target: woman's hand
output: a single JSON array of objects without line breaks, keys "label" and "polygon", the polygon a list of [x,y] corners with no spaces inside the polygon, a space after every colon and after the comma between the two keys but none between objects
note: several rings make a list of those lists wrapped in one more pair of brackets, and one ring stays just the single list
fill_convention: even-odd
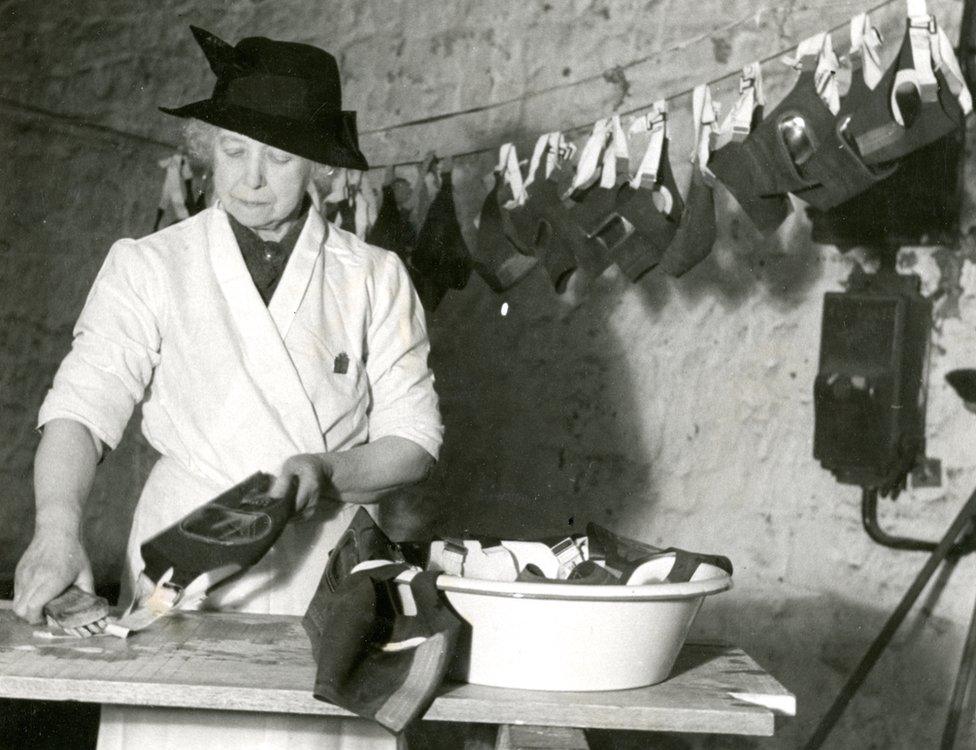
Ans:
[{"label": "woman's hand", "polygon": [[296,500],[296,512],[305,521],[313,516],[319,499],[329,494],[332,487],[332,467],[326,459],[327,454],[297,454],[287,459],[283,464],[269,492],[269,496],[277,498],[284,496],[293,482],[297,483]]},{"label": "woman's hand", "polygon": [[295,480],[298,484],[296,508],[304,518],[310,518],[320,498],[344,503],[367,504],[378,502],[392,490],[424,480],[434,464],[434,459],[425,449],[408,439],[396,436],[384,436],[370,443],[346,450],[316,454],[301,454],[293,456],[285,461],[269,493],[273,497],[282,497],[287,493],[290,483]]},{"label": "woman's hand", "polygon": [[82,506],[91,489],[98,459],[97,441],[87,427],[70,419],[55,419],[45,424],[35,459],[34,478],[36,505],[34,537],[18,564],[15,573],[14,612],[29,622],[41,622],[42,607],[73,584],[90,593],[94,592],[91,564],[81,542]]},{"label": "woman's hand", "polygon": [[42,610],[45,605],[73,584],[93,594],[94,589],[91,565],[80,539],[69,531],[59,530],[39,529],[18,564],[15,573],[14,611],[20,617],[32,623],[42,622]]},{"label": "woman's hand", "polygon": [[346,503],[364,504],[375,503],[392,490],[424,480],[434,463],[434,459],[426,450],[410,440],[396,436],[384,436],[372,442],[348,450],[318,454],[298,454],[286,460],[269,492],[270,497],[283,497],[287,492],[292,481],[297,482],[296,509],[304,519],[312,517],[318,500],[325,499]]}]

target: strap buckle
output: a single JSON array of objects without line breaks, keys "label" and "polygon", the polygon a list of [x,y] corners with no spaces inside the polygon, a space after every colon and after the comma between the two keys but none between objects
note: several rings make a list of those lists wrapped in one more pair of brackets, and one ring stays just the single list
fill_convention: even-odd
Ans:
[{"label": "strap buckle", "polygon": [[908,25],[910,29],[922,29],[926,30],[928,34],[935,35],[938,30],[937,18],[933,15],[927,15],[925,16],[908,16]]}]

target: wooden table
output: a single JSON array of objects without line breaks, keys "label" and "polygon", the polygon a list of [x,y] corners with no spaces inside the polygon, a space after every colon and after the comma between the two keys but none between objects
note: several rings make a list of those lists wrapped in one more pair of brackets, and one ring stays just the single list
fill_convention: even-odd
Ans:
[{"label": "wooden table", "polygon": [[[153,627],[126,640],[107,637],[78,640],[49,641],[35,636],[33,627],[17,619],[10,610],[0,607],[0,697],[149,706],[202,708],[271,713],[350,716],[349,711],[313,698],[314,665],[308,640],[298,617],[212,613],[182,613],[156,622]],[[723,644],[686,644],[669,680],[656,686],[621,691],[565,693],[517,690],[447,683],[423,718],[436,721],[772,736],[775,715],[795,715],[795,698],[740,649]]]}]

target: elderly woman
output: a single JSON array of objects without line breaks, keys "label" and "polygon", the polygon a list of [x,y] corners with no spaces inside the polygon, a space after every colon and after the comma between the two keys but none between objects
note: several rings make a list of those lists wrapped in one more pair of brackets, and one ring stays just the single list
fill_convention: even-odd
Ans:
[{"label": "elderly woman", "polygon": [[[17,569],[15,609],[20,616],[36,622],[43,605],[72,583],[91,589],[91,570],[80,536],[82,508],[104,449],[116,447],[135,405],[144,397],[143,432],[161,455],[141,493],[130,534],[123,591],[129,591],[141,565],[140,543],[257,469],[278,474],[272,494],[282,494],[297,477],[297,505],[308,521],[290,524],[274,549],[255,567],[209,598],[209,605],[255,613],[302,614],[316,589],[328,554],[358,503],[374,502],[383,492],[422,479],[437,456],[442,436],[422,309],[404,267],[393,253],[374,248],[321,220],[311,179],[331,167],[368,168],[356,142],[355,113],[342,111],[338,70],[333,56],[312,46],[253,37],[232,46],[197,28],[192,30],[218,79],[211,98],[165,112],[187,118],[197,148],[203,141],[212,163],[216,206],[141,240],[120,240],[111,248],[78,321],[72,349],[60,367],[38,417],[43,430],[35,462],[36,532]],[[367,724],[308,718],[272,719],[216,712],[105,708],[99,747],[373,747],[377,730]]]}]

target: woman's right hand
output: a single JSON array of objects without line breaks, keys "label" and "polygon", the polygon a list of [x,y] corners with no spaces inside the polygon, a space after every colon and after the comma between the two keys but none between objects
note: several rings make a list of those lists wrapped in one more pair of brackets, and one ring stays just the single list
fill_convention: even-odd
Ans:
[{"label": "woman's right hand", "polygon": [[68,530],[38,529],[33,539],[18,563],[15,574],[14,612],[20,617],[32,623],[42,622],[42,607],[73,584],[93,594],[94,589],[91,565],[80,539]]}]

